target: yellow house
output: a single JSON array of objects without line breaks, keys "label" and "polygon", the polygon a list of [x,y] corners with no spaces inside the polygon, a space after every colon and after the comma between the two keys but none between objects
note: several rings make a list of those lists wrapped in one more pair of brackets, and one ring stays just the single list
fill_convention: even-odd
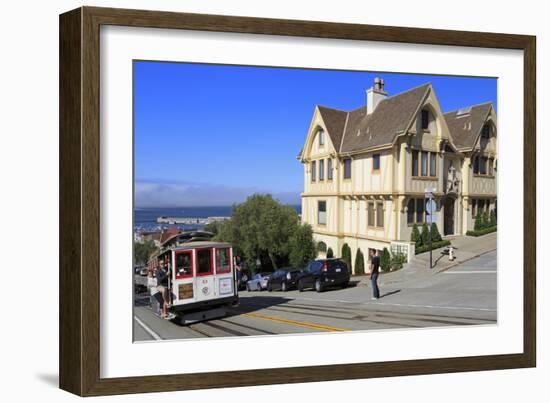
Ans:
[{"label": "yellow house", "polygon": [[446,113],[442,112],[434,88],[429,83],[390,97],[384,90],[384,80],[376,78],[373,87],[367,90],[367,102],[365,106],[349,112],[319,106],[315,108],[304,146],[298,157],[304,167],[304,190],[302,194],[302,222],[312,225],[316,241],[330,247],[338,257],[344,243],[350,245],[353,260],[359,247],[366,257],[370,249],[381,250],[385,247],[406,253],[409,258],[414,254],[414,246],[409,242],[412,226],[426,222],[425,191],[431,187],[434,191],[436,206],[433,219],[443,236],[462,235],[474,227],[475,217],[478,211],[496,210],[497,156],[497,115],[491,103],[477,105]]}]

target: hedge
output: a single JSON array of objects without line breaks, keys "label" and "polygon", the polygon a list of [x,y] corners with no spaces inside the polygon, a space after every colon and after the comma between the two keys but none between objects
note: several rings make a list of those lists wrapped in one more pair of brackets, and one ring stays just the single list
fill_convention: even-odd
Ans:
[{"label": "hedge", "polygon": [[497,226],[491,226],[493,227],[489,227],[477,230],[468,230],[466,233],[467,236],[471,236],[476,237],[480,236],[497,231]]},{"label": "hedge", "polygon": [[[432,242],[432,250],[440,248],[446,246],[450,245],[452,243],[448,240],[441,240],[443,241],[436,242]],[[418,254],[426,252],[430,250],[429,245],[424,245],[415,249],[415,254]]]}]

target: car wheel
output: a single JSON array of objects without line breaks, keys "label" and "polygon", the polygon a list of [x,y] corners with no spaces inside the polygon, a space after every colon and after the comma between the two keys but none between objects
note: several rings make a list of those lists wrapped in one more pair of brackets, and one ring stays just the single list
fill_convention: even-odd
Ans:
[{"label": "car wheel", "polygon": [[321,283],[320,279],[317,279],[315,283],[315,289],[317,292],[321,292],[323,291],[323,287]]},{"label": "car wheel", "polygon": [[281,287],[281,291],[286,292],[287,290],[287,286],[286,282],[282,282]]},{"label": "car wheel", "polygon": [[258,283],[258,291],[262,291],[262,287],[260,283]]},{"label": "car wheel", "polygon": [[347,281],[342,284],[342,288],[347,288],[349,285],[349,281]]},{"label": "car wheel", "polygon": [[298,281],[297,287],[299,292],[303,292],[303,285],[301,281]]},{"label": "car wheel", "polygon": [[267,286],[267,290],[268,292],[272,292],[273,290],[271,285],[269,283]]}]

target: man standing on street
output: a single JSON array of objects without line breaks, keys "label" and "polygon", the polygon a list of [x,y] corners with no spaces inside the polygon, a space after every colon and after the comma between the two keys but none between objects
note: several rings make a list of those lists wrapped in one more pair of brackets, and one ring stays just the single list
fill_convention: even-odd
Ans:
[{"label": "man standing on street", "polygon": [[373,291],[373,295],[372,299],[375,300],[379,299],[380,296],[377,282],[379,273],[380,259],[376,250],[371,249],[369,253],[371,257],[370,274],[370,278],[372,286]]}]

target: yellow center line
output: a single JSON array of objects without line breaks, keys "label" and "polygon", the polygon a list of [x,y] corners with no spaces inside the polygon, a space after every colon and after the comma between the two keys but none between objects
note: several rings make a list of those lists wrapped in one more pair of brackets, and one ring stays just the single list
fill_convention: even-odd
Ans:
[{"label": "yellow center line", "polygon": [[267,320],[279,323],[287,324],[300,327],[307,328],[315,330],[321,330],[331,332],[340,332],[349,330],[350,329],[339,328],[320,324],[307,322],[298,321],[276,317],[259,314],[255,313],[244,313],[240,315],[242,316],[260,319]]}]

